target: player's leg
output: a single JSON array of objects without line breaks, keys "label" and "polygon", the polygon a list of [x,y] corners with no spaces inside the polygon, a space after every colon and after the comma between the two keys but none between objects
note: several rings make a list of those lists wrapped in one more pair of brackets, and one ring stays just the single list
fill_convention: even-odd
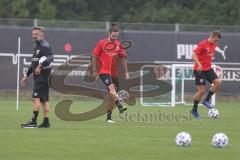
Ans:
[{"label": "player's leg", "polygon": [[38,116],[40,109],[41,103],[40,102],[40,98],[33,98],[33,115],[32,120],[35,124],[37,121]]},{"label": "player's leg", "polygon": [[50,127],[49,118],[49,114],[48,116],[49,112],[49,105],[48,101],[44,102],[40,102],[42,103],[43,110],[43,114],[44,118],[42,124],[39,125],[38,128],[49,128]]},{"label": "player's leg", "polygon": [[[120,113],[122,113],[127,110],[127,107],[122,105],[119,101],[118,98],[115,102],[115,103],[118,108]],[[120,89],[119,83],[119,79],[115,77],[111,77],[115,86],[116,93],[117,92],[119,92],[119,87]]]},{"label": "player's leg", "polygon": [[[114,101],[118,100],[117,99],[117,93],[115,89],[115,86],[110,75],[108,74],[100,74],[99,77],[107,87],[109,92],[111,93],[112,99]],[[108,106],[107,115],[107,122],[111,123],[115,123],[114,122],[112,119],[112,114],[113,106]]]},{"label": "player's leg", "polygon": [[50,127],[49,118],[49,101],[48,103],[49,99],[49,89],[48,85],[42,85],[40,95],[40,99],[43,109],[43,114],[44,118],[42,124],[39,125],[38,128],[48,128]]},{"label": "player's leg", "polygon": [[48,101],[46,102],[41,102],[43,109],[43,116],[45,117],[49,117],[49,102]]},{"label": "player's leg", "polygon": [[200,118],[200,116],[197,109],[198,109],[198,105],[201,100],[202,97],[205,91],[205,87],[206,83],[204,73],[202,72],[194,71],[195,80],[195,84],[197,87],[197,91],[195,95],[194,94],[193,102],[194,100],[192,110],[191,112],[195,118]]},{"label": "player's leg", "polygon": [[33,128],[37,127],[37,120],[41,104],[40,101],[39,94],[39,90],[35,88],[33,90],[33,96],[32,94],[33,101],[32,106],[33,104],[33,115],[30,121],[26,123],[21,125],[22,128]]},{"label": "player's leg", "polygon": [[205,89],[205,85],[198,85],[197,87],[197,91],[194,96],[194,101],[193,110],[197,111],[198,105],[198,104],[201,100],[203,95],[204,95]]},{"label": "player's leg", "polygon": [[[112,79],[111,81],[110,79],[111,83],[108,87],[108,89],[112,96],[112,100],[115,102],[117,99],[117,91],[116,93],[114,82],[113,84]],[[114,123],[116,122],[112,120],[112,114],[113,106],[111,105],[109,105],[107,113],[107,122],[110,123]],[[114,104],[113,102],[112,104]]]},{"label": "player's leg", "polygon": [[216,80],[215,78],[212,82],[212,84],[213,84],[209,90],[210,91],[214,93],[216,93],[219,89],[221,85],[221,81],[218,77]]},{"label": "player's leg", "polygon": [[[118,100],[117,92],[115,88],[115,84],[112,82],[109,86],[108,84],[108,89],[111,94],[112,94],[113,98],[115,101]],[[112,81],[112,80],[111,79],[111,81]]]},{"label": "player's leg", "polygon": [[213,94],[215,94],[219,89],[221,85],[221,81],[216,74],[213,69],[212,69],[208,71],[207,70],[205,75],[207,80],[207,81],[212,84],[211,88],[210,88],[208,93],[206,97],[203,102],[203,103],[206,107],[211,108],[213,107],[210,101]]},{"label": "player's leg", "polygon": [[[116,101],[117,97],[117,93],[115,89],[115,86],[112,82],[108,87],[109,92],[111,93],[112,99],[114,101]],[[111,105],[108,106],[107,117],[107,122],[111,123],[115,123],[112,119],[112,114],[113,106]],[[112,104],[114,104],[113,102]]]}]

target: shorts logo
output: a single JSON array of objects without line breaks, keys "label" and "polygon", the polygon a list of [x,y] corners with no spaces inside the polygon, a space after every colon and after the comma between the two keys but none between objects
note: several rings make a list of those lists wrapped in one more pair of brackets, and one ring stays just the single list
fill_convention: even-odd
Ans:
[{"label": "shorts logo", "polygon": [[36,92],[35,91],[34,96],[37,96],[39,94]]},{"label": "shorts logo", "polygon": [[204,79],[200,79],[200,83],[203,84],[204,83]]},{"label": "shorts logo", "polygon": [[107,84],[109,84],[109,79],[106,79],[104,82]]}]

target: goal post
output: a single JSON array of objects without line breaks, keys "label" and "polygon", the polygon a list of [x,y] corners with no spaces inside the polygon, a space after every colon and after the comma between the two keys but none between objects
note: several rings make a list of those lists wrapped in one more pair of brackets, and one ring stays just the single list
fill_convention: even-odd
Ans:
[{"label": "goal post", "polygon": [[[172,85],[172,90],[168,93],[155,97],[149,98],[143,97],[141,93],[140,101],[143,106],[156,106],[173,107],[177,105],[178,104],[182,104],[191,105],[192,103],[192,99],[193,95],[196,91],[195,83],[195,79],[193,75],[193,64],[173,64],[164,66],[167,68],[167,72],[164,72],[166,73],[157,79],[159,80],[166,81]],[[191,91],[190,98],[191,100],[186,101],[186,90]],[[212,97],[212,104],[215,105],[215,93]],[[144,85],[144,77],[141,76],[141,85]],[[216,65],[212,65],[212,69],[216,70]],[[144,70],[144,66],[143,65],[142,70]],[[191,86],[189,87],[190,82]]]}]

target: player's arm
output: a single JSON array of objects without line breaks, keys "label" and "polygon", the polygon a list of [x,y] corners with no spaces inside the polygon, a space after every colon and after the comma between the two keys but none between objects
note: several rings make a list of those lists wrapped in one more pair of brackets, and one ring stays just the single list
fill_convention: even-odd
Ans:
[{"label": "player's arm", "polygon": [[196,48],[194,50],[192,56],[192,58],[194,61],[198,66],[198,71],[202,71],[202,65],[199,60],[198,57],[199,54],[202,53],[203,49],[204,51],[204,46],[200,44],[198,44]]},{"label": "player's arm", "polygon": [[96,77],[97,75],[97,63],[98,59],[94,54],[92,57],[92,73],[93,77]]},{"label": "player's arm", "polygon": [[41,73],[41,69],[47,66],[52,62],[53,62],[54,58],[51,47],[50,46],[48,47],[43,47],[42,50],[43,56],[46,56],[46,60],[42,62],[41,66],[40,63],[35,70],[34,73],[38,75]]},{"label": "player's arm", "polygon": [[33,70],[32,71],[32,67],[31,65],[28,69],[27,73],[23,76],[20,82],[20,85],[23,87],[25,87],[26,81],[28,77],[32,74]]},{"label": "player's arm", "polygon": [[198,53],[194,52],[193,51],[192,58],[198,66],[198,71],[201,71],[202,69],[202,65],[198,59],[197,54]]},{"label": "player's arm", "polygon": [[120,57],[123,68],[124,73],[124,77],[125,79],[129,79],[129,76],[127,62],[127,55],[123,46],[120,44],[118,51],[117,49],[118,55]]},{"label": "player's arm", "polygon": [[101,42],[100,44],[100,40],[96,45],[94,49],[93,48],[92,57],[92,71],[91,69],[92,75],[94,78],[97,77],[97,69],[98,71],[97,65],[99,58],[100,55],[102,51],[102,47],[103,49]]},{"label": "player's arm", "polygon": [[121,58],[121,62],[123,67],[124,74],[124,78],[127,79],[129,79],[129,76],[127,62],[127,58],[125,57],[123,58]]},{"label": "player's arm", "polygon": [[43,68],[47,66],[52,62],[53,62],[54,58],[51,47],[44,47],[43,51],[45,51],[43,53],[45,57],[46,55],[46,59],[40,66],[40,68]]},{"label": "player's arm", "polygon": [[25,73],[27,74],[23,76],[28,77],[32,74],[32,71],[33,73],[32,67],[31,65],[28,69],[27,73]]}]

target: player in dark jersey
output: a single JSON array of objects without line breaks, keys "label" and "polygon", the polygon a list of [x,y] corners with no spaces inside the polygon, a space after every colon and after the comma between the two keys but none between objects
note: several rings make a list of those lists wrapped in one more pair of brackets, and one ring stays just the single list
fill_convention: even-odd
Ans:
[{"label": "player in dark jersey", "polygon": [[[122,106],[118,99],[118,97],[117,93],[119,90],[119,83],[117,65],[117,59],[120,59],[124,68],[124,73],[125,79],[129,78],[126,58],[127,60],[127,54],[126,54],[124,49],[118,37],[119,34],[118,27],[113,23],[110,28],[108,37],[99,41],[95,47],[93,51],[93,63],[92,61],[93,69],[93,75],[95,76],[99,75],[99,77],[107,87],[109,91],[113,96],[114,94],[115,103],[118,108],[120,113],[121,113],[127,109],[126,106]],[[110,123],[114,123],[111,116],[112,114],[112,108],[108,108],[107,117],[107,122]],[[112,50],[106,50],[104,49],[108,44],[113,45],[113,43],[116,47]]]},{"label": "player in dark jersey", "polygon": [[217,46],[217,42],[221,39],[221,33],[218,31],[213,31],[209,37],[209,38],[197,44],[197,47],[194,49],[192,57],[195,62],[194,69],[193,67],[193,71],[195,78],[195,83],[197,87],[197,92],[194,97],[194,104],[191,112],[192,112],[193,116],[198,119],[200,116],[197,110],[198,106],[198,104],[200,101],[205,91],[206,85],[206,81],[207,81],[212,84],[213,84],[209,90],[209,91],[206,97],[203,102],[203,106],[204,105],[209,109],[213,108],[213,106],[210,101],[211,98],[214,93],[220,88],[221,82],[221,81],[211,67],[211,62],[213,57],[215,53],[215,50]]},{"label": "player in dark jersey", "polygon": [[42,27],[34,27],[32,30],[32,39],[34,40],[35,44],[33,51],[31,66],[29,68],[26,74],[21,80],[21,86],[25,87],[25,83],[28,77],[33,73],[34,82],[33,95],[32,93],[33,103],[33,114],[32,119],[28,122],[24,124],[21,125],[22,128],[33,128],[37,127],[37,120],[37,119],[40,109],[41,104],[43,108],[43,113],[44,119],[42,123],[38,127],[39,128],[48,128],[50,127],[49,118],[48,111],[49,113],[49,87],[48,80],[51,73],[51,63],[54,59],[53,55],[52,50],[48,42],[44,40],[44,36],[43,29]]}]

